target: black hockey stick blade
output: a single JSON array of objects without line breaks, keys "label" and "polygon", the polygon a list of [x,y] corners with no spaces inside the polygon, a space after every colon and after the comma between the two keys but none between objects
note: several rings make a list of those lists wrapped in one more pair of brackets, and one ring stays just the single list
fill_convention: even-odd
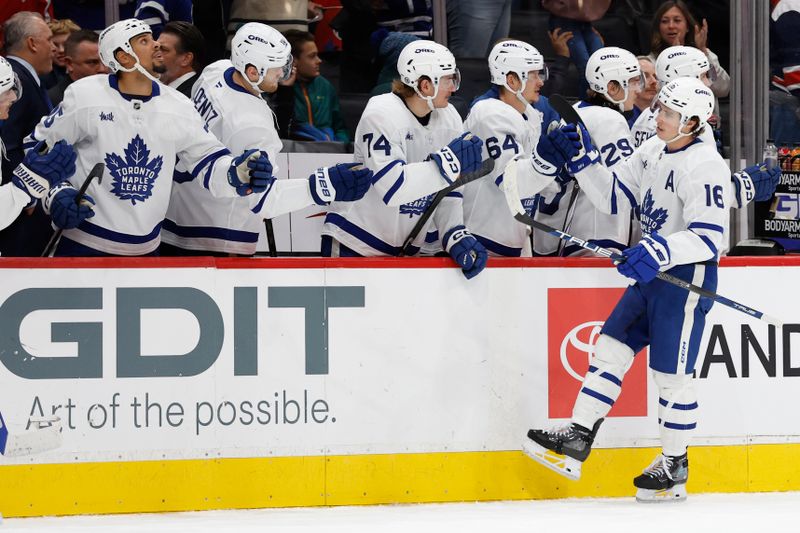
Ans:
[{"label": "black hockey stick blade", "polygon": [[[627,261],[625,256],[591,242],[573,236],[534,219],[526,213],[519,200],[519,194],[516,179],[516,160],[511,160],[504,170],[503,190],[508,206],[517,221],[570,243],[575,244],[598,255],[609,258],[616,263]],[[780,327],[784,322],[755,309],[683,280],[665,272],[658,272],[657,277],[663,281],[712,300],[716,302],[744,313],[752,317]]]},{"label": "black hockey stick blade", "polygon": [[[102,183],[102,178],[105,168],[104,163],[97,163],[91,170],[83,182],[74,200],[76,204],[79,204],[83,197],[92,179],[97,178],[98,183]],[[49,257],[54,250],[63,232],[63,228],[59,228],[51,237],[40,257]]]},{"label": "black hockey stick blade", "polygon": [[448,193],[471,182],[481,178],[487,175],[493,171],[495,164],[495,159],[489,158],[482,162],[481,166],[475,171],[463,174],[450,185],[437,192],[427,209],[422,214],[403,243],[400,254],[400,256],[404,256],[408,255],[409,248],[433,213],[438,205]]},{"label": "black hockey stick blade", "polygon": [[554,94],[549,97],[549,103],[566,123],[585,125],[580,116],[573,106],[562,96],[558,94]]}]

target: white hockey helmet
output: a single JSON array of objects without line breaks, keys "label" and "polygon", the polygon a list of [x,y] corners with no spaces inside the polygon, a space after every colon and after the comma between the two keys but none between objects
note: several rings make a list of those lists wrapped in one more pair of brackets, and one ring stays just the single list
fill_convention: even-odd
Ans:
[{"label": "white hockey helmet", "polygon": [[679,113],[680,117],[679,128],[682,129],[693,117],[697,117],[699,122],[696,128],[688,133],[679,132],[678,136],[666,142],[671,142],[680,138],[697,133],[706,125],[714,110],[715,100],[714,96],[710,89],[698,79],[693,77],[681,77],[671,81],[661,89],[657,97],[658,105],[666,107]]},{"label": "white hockey helmet", "polygon": [[660,83],[665,84],[674,79],[681,77],[694,77],[699,79],[703,73],[708,72],[711,74],[709,61],[706,55],[697,48],[688,46],[672,46],[662,51],[659,55],[656,61],[656,76]]},{"label": "white hockey helmet", "polygon": [[[522,96],[531,71],[539,71],[541,80],[546,81],[548,77],[548,70],[545,65],[543,56],[536,48],[529,44],[518,40],[507,40],[498,43],[492,49],[489,54],[488,62],[492,83],[504,87],[508,90],[516,93],[517,97],[527,105],[528,103]],[[506,82],[508,73],[515,73],[522,83],[521,90],[513,91]]]},{"label": "white hockey helmet", "polygon": [[9,90],[13,90],[16,94],[18,100],[22,96],[22,86],[18,77],[14,71],[11,65],[4,57],[0,56],[0,94],[2,94]]},{"label": "white hockey helmet", "polygon": [[[434,110],[433,101],[438,94],[441,78],[452,75],[456,91],[460,85],[460,73],[457,68],[455,58],[448,48],[433,41],[425,40],[417,40],[409,43],[402,50],[398,58],[397,67],[401,82],[414,89],[417,94],[426,101],[430,109]],[[430,97],[423,96],[419,91],[418,82],[423,77],[428,77],[434,85],[434,94]]]},{"label": "white hockey helmet", "polygon": [[[262,91],[259,87],[270,68],[282,68],[280,80],[288,79],[291,74],[293,60],[291,52],[291,46],[282,34],[270,26],[260,23],[251,22],[245,24],[238,29],[231,42],[231,61],[234,67],[258,92]],[[249,64],[257,69],[259,77],[255,82],[250,81],[244,72]]]},{"label": "white hockey helmet", "polygon": [[[99,53],[101,61],[113,72],[121,71],[130,72],[137,70],[144,73],[148,77],[153,78],[140,64],[138,56],[136,55],[130,42],[134,37],[146,33],[152,33],[150,26],[138,19],[126,19],[117,22],[107,27],[100,33],[99,40]],[[115,56],[115,52],[120,49],[133,57],[136,62],[132,68],[126,69],[119,63]]]},{"label": "white hockey helmet", "polygon": [[[636,77],[640,78],[639,87],[645,86],[638,60],[631,52],[618,47],[604,47],[594,52],[588,59],[585,75],[590,88],[594,91],[603,95],[610,101],[621,106],[627,100],[629,92],[629,80]],[[623,88],[624,94],[622,100],[613,100],[608,94],[608,84],[613,81],[617,83]]]}]

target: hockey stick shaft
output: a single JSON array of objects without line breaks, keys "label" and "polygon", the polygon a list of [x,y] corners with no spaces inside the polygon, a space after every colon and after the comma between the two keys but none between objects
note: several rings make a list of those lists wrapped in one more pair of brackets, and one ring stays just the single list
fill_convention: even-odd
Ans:
[{"label": "hockey stick shaft", "polygon": [[[98,182],[102,182],[102,176],[105,169],[104,163],[97,163],[91,170],[83,182],[75,198],[75,204],[79,204],[83,197],[89,185],[93,178],[98,177]],[[54,250],[64,230],[63,228],[59,228],[51,237],[40,257],[49,257]]]},{"label": "hockey stick shaft", "polygon": [[420,232],[432,215],[438,205],[446,195],[454,190],[491,173],[495,165],[495,160],[490,158],[483,161],[481,165],[477,170],[462,175],[450,185],[437,192],[430,204],[420,217],[403,243],[401,250],[401,256],[408,255],[409,248]]},{"label": "hockey stick shaft", "polygon": [[[509,208],[514,214],[514,218],[519,222],[590,251],[598,255],[609,258],[616,263],[627,261],[625,256],[613,251],[571,235],[536,220],[526,213],[520,202],[517,181],[516,160],[511,160],[504,170],[503,190]],[[720,304],[734,309],[756,318],[777,326],[782,326],[782,322],[773,317],[755,309],[688,282],[665,272],[658,272],[657,277],[663,281],[712,300]]]},{"label": "hockey stick shaft", "polygon": [[264,219],[265,229],[269,250],[269,257],[277,257],[278,253],[276,247],[274,227],[271,219]]}]

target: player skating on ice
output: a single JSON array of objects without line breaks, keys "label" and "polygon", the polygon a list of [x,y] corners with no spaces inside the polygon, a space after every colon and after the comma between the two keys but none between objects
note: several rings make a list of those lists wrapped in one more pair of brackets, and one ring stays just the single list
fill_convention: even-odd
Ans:
[{"label": "player skating on ice", "polygon": [[542,113],[531,106],[540,99],[540,91],[547,78],[547,70],[542,55],[530,44],[515,40],[505,40],[494,46],[488,57],[492,88],[474,103],[465,122],[465,128],[485,140],[483,157],[496,159],[494,171],[485,179],[464,186],[464,223],[487,249],[491,256],[531,256],[530,228],[518,223],[510,216],[504,195],[501,190],[503,170],[510,160],[518,159],[518,183],[521,202],[532,212],[537,195],[547,187],[556,192],[561,188],[555,182],[566,162],[576,154],[574,124],[542,133]]},{"label": "player skating on ice", "polygon": [[[71,146],[62,141],[57,143],[45,154],[40,153],[41,146],[27,152],[23,161],[14,171],[10,182],[0,187],[0,230],[13,222],[25,207],[33,205],[35,201],[44,196],[52,185],[60,183],[75,171],[75,154]],[[5,58],[0,57],[0,121],[8,119],[10,108],[21,95],[21,85],[12,68]],[[0,158],[5,150],[0,141]]]},{"label": "player skating on ice", "polygon": [[638,501],[680,500],[686,497],[685,485],[688,478],[687,446],[697,421],[697,401],[692,378],[706,316],[713,302],[654,278],[661,270],[712,291],[716,290],[718,257],[729,207],[725,202],[731,188],[729,169],[713,145],[699,138],[713,110],[714,100],[712,92],[696,78],[679,78],[664,86],[658,94],[657,137],[646,141],[629,159],[610,170],[598,163],[599,155],[589,135],[583,135],[585,154],[567,164],[583,189],[600,211],[610,212],[614,202],[625,202],[640,214],[643,239],[636,245],[623,251],[626,261],[616,266],[620,273],[635,280],[626,290],[604,325],[568,425],[550,430],[532,429],[522,447],[532,458],[570,478],[579,479],[581,463],[587,459],[599,426],[619,396],[623,378],[635,353],[650,345],[650,366],[659,394],[658,416],[662,451],[635,481]]},{"label": "player skating on ice", "polygon": [[[610,169],[621,163],[634,152],[629,127],[623,113],[632,109],[637,95],[643,85],[643,79],[638,60],[632,53],[617,47],[605,47],[593,53],[588,60],[585,75],[590,88],[586,97],[574,105],[598,149],[601,164]],[[579,189],[573,180],[559,203],[558,210],[551,214],[537,213],[535,219],[615,251],[621,251],[628,246],[631,229],[631,211],[622,201],[607,212],[602,212],[593,206],[586,194]],[[545,255],[558,251],[561,256],[587,256],[590,252],[575,245],[568,245],[559,251],[560,240],[540,232],[534,232],[534,245],[536,253]]]},{"label": "player skating on ice", "polygon": [[[453,183],[461,174],[475,171],[481,164],[481,141],[478,136],[465,134],[462,120],[448,99],[459,88],[460,76],[452,52],[438,43],[423,40],[409,43],[400,53],[397,65],[400,79],[394,81],[391,93],[371,97],[357,126],[355,141],[355,158],[374,172],[373,185],[361,201],[352,203],[332,202],[322,233],[322,255],[335,257],[356,256],[399,256],[406,239],[432,200],[433,194]],[[485,266],[487,257],[485,249],[464,225],[461,193],[457,190],[449,193],[441,202],[428,223],[405,252],[409,255],[418,254],[430,225],[437,229],[442,247],[459,265],[467,278],[475,277]]]},{"label": "player skating on ice", "polygon": [[162,241],[179,249],[168,251],[181,254],[186,250],[255,255],[259,235],[264,229],[263,220],[312,205],[328,205],[332,200],[349,201],[359,200],[370,186],[372,173],[362,166],[354,170],[355,164],[343,164],[321,169],[307,179],[275,180],[277,154],[283,148],[275,124],[274,114],[260,94],[275,92],[280,81],[289,77],[292,69],[291,47],[281,33],[269,26],[258,23],[247,23],[239,29],[232,40],[231,59],[218,61],[206,67],[192,89],[192,99],[206,126],[233,154],[250,149],[263,149],[270,162],[270,182],[262,202],[252,207],[248,198],[216,198],[197,180],[184,181],[180,176],[191,177],[181,162],[162,233]]},{"label": "player skating on ice", "polygon": [[[262,199],[262,194],[271,182],[268,159],[256,150],[233,155],[208,131],[189,100],[182,94],[157,82],[153,74],[162,61],[157,42],[153,40],[149,26],[134,18],[114,23],[101,33],[99,45],[101,59],[112,74],[91,76],[77,81],[66,90],[63,102],[41,121],[26,141],[26,150],[42,139],[50,146],[62,139],[76,148],[77,155],[76,172],[70,180],[51,189],[43,204],[55,224],[65,230],[55,255],[116,255],[137,256],[155,254],[159,244],[161,225],[167,209],[177,158],[188,168],[190,177],[198,180],[215,195],[229,197],[246,196],[253,207]],[[89,184],[86,199],[96,202],[93,206],[74,202],[80,182],[94,165],[105,162],[106,180]]]},{"label": "player skating on ice", "polygon": [[[656,75],[660,87],[679,77],[693,77],[698,79],[709,88],[713,82],[714,71],[711,67],[707,56],[697,48],[690,46],[674,46],[664,49],[656,60]],[[776,187],[780,180],[781,169],[777,166],[767,169],[764,163],[759,163],[732,174],[734,202],[730,203],[732,207],[741,208],[753,201],[768,201],[773,195]],[[651,107],[643,111],[631,128],[631,134],[636,147],[640,146],[644,141],[656,135],[655,109]],[[710,144],[716,143],[711,128],[705,128],[700,139]]]}]

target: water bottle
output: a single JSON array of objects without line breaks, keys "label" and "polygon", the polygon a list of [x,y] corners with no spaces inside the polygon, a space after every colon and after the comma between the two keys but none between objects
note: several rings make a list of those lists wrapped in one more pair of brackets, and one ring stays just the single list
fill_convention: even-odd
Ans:
[{"label": "water bottle", "polygon": [[778,151],[777,147],[772,139],[767,139],[764,149],[763,154],[763,160],[767,168],[773,168],[778,166]]}]

